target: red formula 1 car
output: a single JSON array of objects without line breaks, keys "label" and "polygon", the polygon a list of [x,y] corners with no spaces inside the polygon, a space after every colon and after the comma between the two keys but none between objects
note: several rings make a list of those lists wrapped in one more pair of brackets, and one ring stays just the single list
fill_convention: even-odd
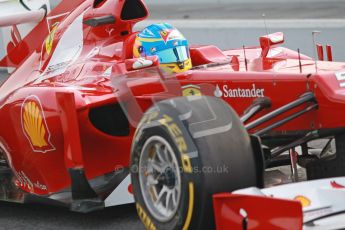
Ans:
[{"label": "red formula 1 car", "polygon": [[[143,0],[65,0],[49,13],[43,5],[40,9],[0,19],[0,26],[12,26],[11,41],[7,47],[7,56],[0,61],[0,66],[6,68],[5,75],[9,78],[0,86],[0,106],[1,200],[17,202],[48,202],[69,207],[73,211],[88,212],[106,207],[134,202],[133,192],[139,216],[148,229],[211,229],[216,225],[220,229],[226,229],[230,226],[241,229],[301,229],[304,222],[306,227],[315,226],[313,220],[345,210],[342,199],[344,179],[330,179],[259,190],[265,186],[282,183],[280,176],[273,176],[274,183],[269,183],[266,176],[273,167],[291,165],[296,181],[302,168],[308,180],[345,176],[345,63],[316,61],[299,53],[279,46],[285,40],[282,32],[260,37],[260,46],[223,51],[214,46],[190,46],[190,55],[194,68],[178,75],[167,75],[160,70],[157,57],[133,58],[133,44],[137,33],[133,31],[133,25],[149,16]],[[40,21],[29,34],[22,39],[16,24]],[[309,142],[324,138],[328,141],[320,150],[310,149]],[[302,150],[298,154],[294,149],[300,145]],[[314,213],[303,220],[303,210],[305,214]],[[243,189],[231,194],[223,193]],[[331,49],[327,53],[331,60]]]}]

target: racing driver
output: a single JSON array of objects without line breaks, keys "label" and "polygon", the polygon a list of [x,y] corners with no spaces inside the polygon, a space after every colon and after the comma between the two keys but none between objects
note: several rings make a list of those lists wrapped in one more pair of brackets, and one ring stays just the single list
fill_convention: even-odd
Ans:
[{"label": "racing driver", "polygon": [[192,64],[189,51],[188,42],[186,38],[174,27],[167,23],[162,23],[160,24],[154,24],[147,27],[140,32],[136,37],[133,48],[133,54],[135,58],[143,58],[149,56],[158,56],[160,64],[163,70],[172,73],[180,73],[188,70],[192,68]]}]

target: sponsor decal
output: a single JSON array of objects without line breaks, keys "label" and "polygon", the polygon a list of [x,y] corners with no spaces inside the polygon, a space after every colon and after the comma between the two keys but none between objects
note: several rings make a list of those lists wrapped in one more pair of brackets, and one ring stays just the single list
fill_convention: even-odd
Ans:
[{"label": "sponsor decal", "polygon": [[182,87],[182,95],[185,96],[202,96],[202,94],[199,86],[193,85],[187,85]]},{"label": "sponsor decal", "polygon": [[253,83],[251,88],[240,88],[242,87],[235,88],[231,88],[227,85],[223,85],[221,88],[217,83],[216,89],[214,92],[214,96],[220,98],[220,97],[229,98],[260,98],[265,97],[265,89],[259,88],[254,84]]},{"label": "sponsor decal", "polygon": [[15,173],[16,174],[17,182],[20,187],[24,187],[31,191],[32,192],[33,192],[34,186],[34,185],[26,174],[22,171]]},{"label": "sponsor decal", "polygon": [[338,79],[339,85],[342,89],[343,88],[345,87],[345,72],[338,72],[336,73],[335,73],[337,81]]},{"label": "sponsor decal", "polygon": [[153,61],[142,58],[140,58],[135,62],[133,63],[132,68],[135,70],[143,68],[149,67],[153,65]]},{"label": "sponsor decal", "polygon": [[308,207],[311,205],[311,202],[307,197],[303,196],[297,196],[293,199],[296,201],[299,201],[301,204],[303,208]]},{"label": "sponsor decal", "polygon": [[35,184],[34,182],[34,187],[40,190],[47,191],[47,186],[43,184],[41,184],[38,180]]},{"label": "sponsor decal", "polygon": [[145,114],[145,116],[143,118],[141,123],[138,127],[138,128],[141,127],[142,124],[148,124],[152,122],[154,120],[159,116],[159,112],[157,111],[152,111],[152,112]]},{"label": "sponsor decal", "polygon": [[27,138],[34,152],[40,152],[44,153],[55,150],[55,148],[50,140],[51,136],[50,132],[48,128],[41,103],[37,96],[28,96],[24,101],[22,105],[21,112],[21,119],[22,127],[24,134]]},{"label": "sponsor decal", "polygon": [[170,30],[164,30],[160,32],[160,34],[165,43],[167,43],[169,35],[172,31]]},{"label": "sponsor decal", "polygon": [[155,230],[157,229],[153,222],[150,218],[146,213],[144,209],[143,209],[139,203],[136,203],[136,207],[138,215],[144,225],[147,230]]},{"label": "sponsor decal", "polygon": [[107,32],[109,36],[112,36],[112,33],[116,30],[112,28],[110,28],[112,29],[108,28],[105,30]]},{"label": "sponsor decal", "polygon": [[46,39],[45,44],[46,51],[49,56],[52,50],[54,40],[55,36],[59,23],[55,23],[52,28],[51,32],[50,33]]},{"label": "sponsor decal", "polygon": [[157,48],[156,47],[152,47],[150,50],[152,54],[153,53],[157,51]]},{"label": "sponsor decal", "polygon": [[18,172],[15,172],[15,175],[17,179],[16,184],[16,186],[20,187],[24,187],[31,191],[32,192],[34,192],[34,188],[44,191],[46,191],[48,190],[46,185],[42,184],[38,181],[35,183],[32,182],[26,174],[22,171]]},{"label": "sponsor decal", "polygon": [[[169,41],[179,39],[184,39],[183,35],[180,32],[176,30],[163,30],[165,31],[161,31],[160,34],[165,43],[167,43]],[[173,45],[175,46],[179,43],[175,43]]]},{"label": "sponsor decal", "polygon": [[66,66],[68,66],[70,62],[62,62],[55,65],[52,65],[48,66],[47,70],[46,68],[46,73],[53,74],[57,71],[63,70],[64,69],[68,67]]},{"label": "sponsor decal", "polygon": [[133,190],[132,185],[131,183],[128,187],[128,192],[131,194],[133,194]]},{"label": "sponsor decal", "polygon": [[170,116],[166,115],[163,115],[163,118],[159,120],[159,124],[160,123],[166,127],[175,140],[179,151],[180,150],[183,169],[185,173],[192,173],[192,168],[190,158],[187,153],[188,149],[187,143],[180,128],[179,127]]},{"label": "sponsor decal", "polygon": [[[172,40],[183,39],[184,39],[184,36],[177,30],[173,30],[168,36],[168,41]],[[175,47],[178,43],[177,40],[174,44]]]},{"label": "sponsor decal", "polygon": [[335,181],[331,181],[330,183],[331,183],[332,188],[337,189],[344,189],[345,187],[345,186],[344,186],[340,184]]},{"label": "sponsor decal", "polygon": [[[188,150],[187,143],[179,126],[175,123],[171,117],[167,115],[163,115],[163,118],[159,120],[159,123],[165,126],[169,131],[172,136],[175,140],[179,150],[181,153],[181,157],[183,169],[184,173],[192,173],[192,167],[190,158],[188,154],[186,154],[187,150]],[[190,226],[191,220],[193,216],[194,201],[194,195],[195,191],[194,187],[194,183],[190,182],[188,184],[189,198],[187,215],[182,230],[188,230]],[[144,209],[137,202],[136,206],[138,214],[141,220],[147,229],[156,229],[154,224],[146,213]],[[155,111],[144,117],[143,122],[148,123],[158,117],[159,113]]]},{"label": "sponsor decal", "polygon": [[[62,74],[66,72],[68,66],[76,62],[78,59],[83,49],[83,33],[82,28],[83,18],[84,12],[72,22],[60,37],[58,42],[54,51],[59,55],[52,55],[52,57],[48,63],[42,63],[42,57],[41,61],[40,68],[42,72],[41,77],[45,79],[56,76]],[[47,38],[46,41],[48,50],[49,52],[49,40],[52,40],[52,38]],[[56,30],[54,34],[52,30],[50,34],[52,37],[58,33]],[[56,66],[60,65],[64,67],[56,70]],[[45,48],[43,47],[41,52],[47,52]],[[64,54],[62,59],[59,54]],[[51,70],[50,67],[54,67],[54,71]],[[66,50],[66,43],[69,48]],[[41,53],[43,58],[45,56]],[[43,42],[43,46],[46,45]],[[55,36],[55,40],[57,39]],[[64,63],[68,63],[67,65]]]}]

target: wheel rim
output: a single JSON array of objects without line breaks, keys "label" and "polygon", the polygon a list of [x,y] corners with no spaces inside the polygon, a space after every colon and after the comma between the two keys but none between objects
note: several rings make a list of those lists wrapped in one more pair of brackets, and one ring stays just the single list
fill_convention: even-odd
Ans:
[{"label": "wheel rim", "polygon": [[146,141],[142,150],[139,162],[139,176],[140,188],[146,205],[153,217],[162,222],[166,222],[172,219],[175,214],[176,214],[180,200],[181,194],[181,177],[178,162],[171,145],[163,138],[159,136],[153,136]]}]

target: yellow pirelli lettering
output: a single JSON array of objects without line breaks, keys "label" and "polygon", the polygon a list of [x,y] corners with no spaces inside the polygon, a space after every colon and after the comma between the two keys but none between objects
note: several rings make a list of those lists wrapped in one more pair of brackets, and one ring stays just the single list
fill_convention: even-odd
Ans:
[{"label": "yellow pirelli lettering", "polygon": [[153,112],[147,115],[147,119],[146,123],[150,123],[151,122],[158,117],[159,113],[156,111]]},{"label": "yellow pirelli lettering", "polygon": [[146,213],[143,209],[140,204],[136,203],[136,207],[138,215],[144,225],[147,230],[155,230],[157,229],[154,224]]},{"label": "yellow pirelli lettering", "polygon": [[181,130],[177,125],[176,123],[173,123],[169,125],[169,129],[173,136],[176,137],[180,136],[182,135],[182,131]]},{"label": "yellow pirelli lettering", "polygon": [[189,199],[188,210],[186,220],[183,227],[183,230],[188,230],[190,225],[193,213],[194,201],[194,184],[191,182],[189,182]]},{"label": "yellow pirelli lettering", "polygon": [[152,112],[148,114],[145,115],[142,119],[141,124],[146,124],[151,122],[156,118],[157,118],[159,114],[157,111],[153,111],[155,112]]},{"label": "yellow pirelli lettering", "polygon": [[138,125],[135,132],[134,136],[135,138],[137,134],[139,129],[143,126],[142,125],[151,123],[152,121],[158,117],[159,113],[156,111],[154,112],[153,112],[144,116]]},{"label": "yellow pirelli lettering", "polygon": [[184,138],[183,137],[179,137],[177,138],[176,139],[176,143],[180,152],[182,152],[182,153],[187,151],[188,150],[186,142]]},{"label": "yellow pirelli lettering", "polygon": [[184,154],[188,151],[188,147],[185,139],[181,130],[177,124],[175,123],[171,117],[167,115],[163,115],[163,118],[159,120],[160,123],[166,127],[174,139],[176,143],[177,147],[181,154],[181,158],[183,167],[185,173],[192,173],[192,169],[191,162],[189,156],[186,154]]},{"label": "yellow pirelli lettering", "polygon": [[182,160],[183,168],[185,173],[192,173],[192,168],[190,158],[187,154],[182,154]]},{"label": "yellow pirelli lettering", "polygon": [[163,118],[158,121],[163,125],[168,127],[169,125],[167,124],[173,121],[171,117],[167,115],[163,115]]}]

